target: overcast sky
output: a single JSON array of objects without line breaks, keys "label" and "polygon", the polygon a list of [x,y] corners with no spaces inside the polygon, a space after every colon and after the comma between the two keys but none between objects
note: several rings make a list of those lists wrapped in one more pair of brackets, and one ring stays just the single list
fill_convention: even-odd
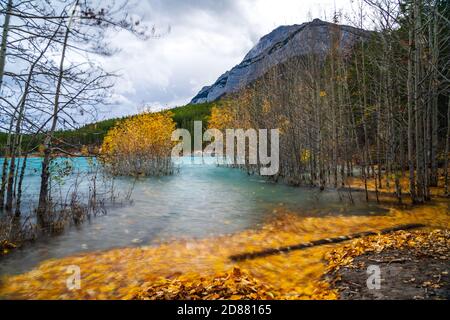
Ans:
[{"label": "overcast sky", "polygon": [[131,114],[141,111],[144,105],[155,110],[187,104],[203,86],[212,84],[220,75],[242,61],[243,57],[257,42],[261,37],[280,25],[299,24],[315,18],[330,19],[335,8],[348,11],[351,5],[351,0],[320,0],[316,1],[294,0],[140,0],[139,4],[132,10],[140,15],[144,22],[155,26],[156,32],[162,34],[160,38],[142,41],[125,32],[111,34],[111,43],[122,50],[119,53],[100,62],[109,70],[118,70],[121,76],[117,81],[114,91],[114,105],[109,107],[106,113],[100,114],[100,118]]}]

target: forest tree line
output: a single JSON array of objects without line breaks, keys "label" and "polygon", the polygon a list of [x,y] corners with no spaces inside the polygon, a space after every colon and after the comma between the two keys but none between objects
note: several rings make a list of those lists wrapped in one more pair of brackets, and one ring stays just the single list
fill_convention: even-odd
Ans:
[{"label": "forest tree line", "polygon": [[[61,141],[72,146],[71,150],[74,154],[78,153],[83,149],[88,149],[91,155],[96,155],[108,131],[118,124],[134,116],[124,116],[126,117],[115,118],[97,121],[89,124],[80,124],[79,128],[55,131],[56,142]],[[170,109],[177,127],[189,130],[193,136],[194,121],[202,121],[206,127],[211,112],[212,106],[219,106],[222,101],[197,104],[190,104],[173,108]],[[22,146],[31,146],[30,150],[23,150],[23,153],[32,153],[39,156],[39,152],[36,152],[35,146],[41,144],[44,140],[45,134],[43,133],[37,135],[24,133],[21,140]],[[8,139],[8,133],[0,131],[0,146],[4,146],[0,150],[0,156],[7,154],[6,146]],[[65,147],[62,143],[58,147]]]},{"label": "forest tree line", "polygon": [[[334,15],[334,24],[329,24],[330,41],[328,53],[323,55],[312,50],[310,54],[294,58],[271,69],[263,77],[229,100],[225,107],[212,109],[210,128],[281,128],[280,153],[280,172],[274,179],[282,179],[291,184],[316,186],[322,189],[328,186],[336,188],[351,187],[352,178],[360,178],[369,199],[368,184],[373,183],[377,199],[383,187],[395,186],[395,194],[399,201],[407,193],[415,204],[430,200],[432,187],[445,187],[445,195],[449,193],[449,174],[450,68],[450,8],[448,1],[436,0],[366,0],[359,3],[359,9],[352,18],[355,28],[364,29],[364,21],[370,21],[376,31],[363,33],[350,49],[341,46],[342,29],[339,25],[339,14]],[[254,166],[246,165],[247,170],[255,172]],[[310,47],[317,45],[312,37]]]}]

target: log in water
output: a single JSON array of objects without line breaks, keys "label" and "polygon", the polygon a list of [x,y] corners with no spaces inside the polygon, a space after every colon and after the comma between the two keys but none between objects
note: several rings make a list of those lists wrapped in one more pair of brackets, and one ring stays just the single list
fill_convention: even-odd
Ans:
[{"label": "log in water", "polygon": [[256,252],[244,253],[230,256],[231,260],[236,262],[245,260],[259,258],[282,253],[286,253],[291,251],[304,249],[316,246],[322,245],[339,243],[341,242],[372,235],[385,234],[397,231],[404,230],[409,230],[423,227],[426,225],[420,224],[406,224],[384,229],[378,232],[372,231],[361,232],[349,235],[323,239],[302,243],[296,245],[267,249],[260,251]]}]

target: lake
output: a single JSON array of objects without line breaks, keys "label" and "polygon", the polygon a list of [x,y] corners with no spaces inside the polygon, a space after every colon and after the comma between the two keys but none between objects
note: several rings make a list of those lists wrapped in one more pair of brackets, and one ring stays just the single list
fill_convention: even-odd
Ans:
[{"label": "lake", "polygon": [[[346,194],[331,190],[321,192],[317,189],[292,187],[279,183],[269,183],[265,177],[251,176],[240,170],[216,166],[212,160],[202,164],[192,164],[189,158],[184,158],[176,175],[157,178],[142,178],[135,182],[130,204],[109,208],[106,215],[93,218],[80,226],[70,228],[60,235],[41,239],[20,249],[14,251],[0,261],[0,274],[15,274],[28,271],[44,260],[58,258],[83,252],[133,246],[152,245],[164,241],[183,238],[201,238],[232,233],[251,228],[257,228],[264,222],[273,217],[283,208],[301,215],[355,215],[379,213],[381,209],[376,204],[365,202],[363,193],[352,192],[356,204],[351,205]],[[75,178],[81,180],[80,193],[84,192],[83,188],[88,188],[86,182],[91,174],[89,161],[84,158],[65,159],[61,158],[56,161],[62,163],[69,160],[75,171],[65,178],[63,188],[69,189]],[[40,159],[32,157],[29,161],[25,181],[24,196],[29,206],[36,199],[39,185]],[[115,181],[116,189],[124,195],[133,183],[132,179],[120,178]]]}]

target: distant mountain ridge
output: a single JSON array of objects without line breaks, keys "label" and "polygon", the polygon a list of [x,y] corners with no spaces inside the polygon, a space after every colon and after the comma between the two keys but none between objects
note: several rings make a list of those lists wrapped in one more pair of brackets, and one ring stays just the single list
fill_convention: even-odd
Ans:
[{"label": "distant mountain ridge", "polygon": [[265,74],[268,69],[291,58],[312,53],[324,54],[330,49],[332,30],[340,30],[340,44],[341,48],[346,48],[350,47],[359,39],[368,37],[371,32],[345,25],[339,25],[323,21],[317,18],[311,22],[304,23],[300,25],[280,26],[261,38],[257,44],[247,53],[242,62],[223,74],[218,79],[213,85],[202,88],[198,94],[192,99],[191,103],[195,104],[214,101],[227,94],[239,91],[241,89]]}]

